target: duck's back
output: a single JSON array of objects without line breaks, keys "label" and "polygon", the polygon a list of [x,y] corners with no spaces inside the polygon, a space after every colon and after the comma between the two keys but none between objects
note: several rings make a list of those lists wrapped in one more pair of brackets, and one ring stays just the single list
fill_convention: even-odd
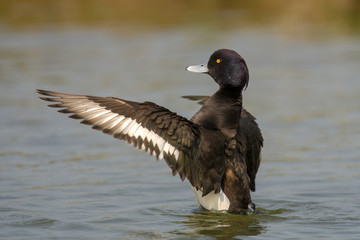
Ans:
[{"label": "duck's back", "polygon": [[[240,118],[238,123],[236,139],[238,146],[242,156],[243,156],[247,166],[247,173],[250,178],[250,189],[255,192],[255,180],[258,169],[260,165],[261,159],[261,149],[263,145],[263,139],[261,131],[257,123],[256,122],[256,118],[245,109],[241,107],[241,111]],[[209,96],[185,96],[183,97],[191,100],[198,101],[199,104],[207,106],[206,102],[209,100]],[[200,123],[207,120],[202,120],[202,117],[205,117],[203,113],[205,108],[203,106],[194,116],[191,120],[196,123]],[[210,117],[206,119],[213,119]]]},{"label": "duck's back", "polygon": [[[209,156],[206,160],[209,166],[212,164],[217,174],[217,178],[221,174],[221,188],[230,201],[230,211],[236,211],[246,208],[248,203],[251,202],[250,190],[255,191],[255,177],[260,164],[260,154],[263,141],[261,132],[253,116],[242,107],[241,101],[235,101],[232,99],[227,99],[219,98],[219,94],[215,94],[204,102],[202,107],[194,116],[191,121],[205,128],[209,132],[215,132],[214,136],[209,137],[204,140],[206,144],[200,144],[200,146],[204,145],[209,146],[200,150],[204,153],[206,152]],[[197,100],[193,96],[192,100]]]},{"label": "duck's back", "polygon": [[238,128],[237,141],[238,145],[239,143],[239,148],[245,158],[246,163],[247,167],[247,173],[250,179],[250,189],[255,192],[255,180],[258,169],[260,165],[261,159],[261,149],[263,145],[263,139],[261,131],[256,122],[256,118],[249,113],[249,112],[242,108],[240,123]]}]

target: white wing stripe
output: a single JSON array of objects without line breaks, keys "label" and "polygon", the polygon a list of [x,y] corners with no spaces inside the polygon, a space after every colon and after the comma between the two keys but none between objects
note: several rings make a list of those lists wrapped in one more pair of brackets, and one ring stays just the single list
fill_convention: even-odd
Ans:
[{"label": "white wing stripe", "polygon": [[163,151],[164,151],[168,153],[170,149],[171,145],[167,142],[164,144]]},{"label": "white wing stripe", "polygon": [[154,142],[155,143],[156,134],[152,131],[150,131],[146,137],[146,138],[148,141],[152,141],[155,146]]},{"label": "white wing stripe", "polygon": [[[132,118],[125,118],[122,114],[115,117],[112,115],[106,117],[110,119],[108,122],[113,121],[111,124],[105,123],[109,125],[104,126],[104,129],[114,129],[113,135],[118,134],[125,134],[131,137],[137,138],[140,137],[144,140],[151,141],[153,146],[157,146],[160,151],[158,159],[162,159],[165,152],[170,155],[174,154],[176,160],[179,158],[180,152],[172,145],[153,131],[143,127]],[[144,144],[140,145],[142,146],[137,146],[143,150],[145,149]],[[150,152],[154,149],[148,149],[148,152]],[[153,151],[152,154],[155,155],[155,151]]]},{"label": "white wing stripe", "polygon": [[64,107],[67,107],[67,110],[71,112],[78,112],[83,110],[81,109],[88,108],[94,106],[98,106],[98,104],[94,104],[90,102],[91,103],[87,103],[81,104],[80,105],[75,103],[66,103],[60,104]]},{"label": "white wing stripe", "polygon": [[180,159],[179,158],[180,152],[176,149],[175,148],[174,155],[176,160]]},{"label": "white wing stripe", "polygon": [[[148,142],[152,142],[153,147],[158,147],[160,151],[158,158],[161,160],[166,152],[169,155],[174,155],[177,161],[178,160],[180,153],[174,146],[169,143],[163,138],[153,131],[143,127],[135,120],[131,118],[120,115],[112,112],[102,107],[97,104],[89,104],[85,103],[81,106],[74,106],[71,110],[77,110],[77,115],[87,120],[92,120],[94,124],[100,127],[104,130],[112,130],[112,135],[121,134],[127,135],[131,137],[137,138],[140,136],[143,140],[147,140]],[[152,153],[152,155],[156,155],[154,149],[148,149],[148,152]],[[145,145],[143,144],[140,146],[138,146],[141,150],[145,150]]]},{"label": "white wing stripe", "polygon": [[101,113],[106,113],[106,111],[109,111],[107,110],[105,110],[105,112],[104,111],[102,108],[92,108],[88,109],[84,109],[84,111],[80,111],[76,112],[76,116],[77,115],[85,119],[89,120],[100,115],[102,115]]},{"label": "white wing stripe", "polygon": [[171,144],[169,147],[168,153],[172,155],[174,153],[175,149]]},{"label": "white wing stripe", "polygon": [[139,126],[135,120],[132,120],[126,127],[122,132],[122,134],[126,134],[132,137],[131,133],[130,135],[129,132],[132,128],[134,125],[136,129],[136,126]]},{"label": "white wing stripe", "polygon": [[158,142],[156,143],[160,151],[161,152],[162,152],[163,146],[164,146],[166,142],[163,138],[159,137]]},{"label": "white wing stripe", "polygon": [[77,106],[81,105],[90,104],[94,104],[94,102],[87,100],[89,99],[83,98],[59,98],[58,101],[59,102],[63,103],[65,107],[65,103],[66,104],[70,106],[74,106],[77,105]]},{"label": "white wing stripe", "polygon": [[129,129],[128,134],[129,136],[134,137],[134,134],[139,130],[137,129],[141,128],[141,126],[139,123],[138,125],[136,121],[133,122],[136,124],[132,124],[134,125],[130,128],[132,129]]},{"label": "white wing stripe", "polygon": [[136,138],[140,136],[142,136],[140,137],[144,140],[146,136],[149,132],[149,130],[140,126],[138,130],[134,133],[134,137],[136,137]]},{"label": "white wing stripe", "polygon": [[109,110],[105,110],[101,109],[102,110],[96,110],[96,112],[94,113],[90,113],[92,114],[88,117],[90,118],[86,118],[89,120],[94,119],[98,117],[102,116],[110,112]]},{"label": "white wing stripe", "polygon": [[131,118],[125,118],[124,120],[119,123],[116,127],[116,129],[114,133],[112,134],[114,135],[119,133],[123,133],[122,132],[128,125],[132,120]]},{"label": "white wing stripe", "polygon": [[118,115],[111,113],[113,112],[109,112],[107,113],[106,114],[106,115],[100,117],[98,122],[96,122],[96,125],[101,125],[107,122],[108,122],[114,118],[118,116]]},{"label": "white wing stripe", "polygon": [[147,137],[148,140],[153,142],[154,148],[156,144],[157,146],[158,144],[161,140],[164,140],[154,132],[152,131],[150,131],[150,133]]},{"label": "white wing stripe", "polygon": [[124,118],[125,120],[125,117],[121,115],[118,115],[118,116],[109,121],[109,122],[105,127],[104,125],[104,129],[109,130],[115,128]]},{"label": "white wing stripe", "polygon": [[[93,125],[93,129],[102,130],[104,133],[111,134],[116,137],[126,140],[131,144],[132,143],[138,148],[146,150],[154,155],[158,154],[158,158],[162,159],[164,155],[169,156],[173,156],[177,160],[179,159],[181,152],[159,135],[155,132],[144,127],[134,119],[109,110],[113,103],[115,107],[114,111],[121,110],[114,104],[119,103],[124,105],[129,109],[135,110],[133,105],[131,103],[117,99],[104,98],[79,95],[64,94],[53,92],[49,92],[38,90],[39,93],[48,97],[41,97],[44,101],[56,102],[48,106],[59,108],[63,108],[59,112],[66,113],[74,113],[70,117],[78,119],[79,118],[85,119],[81,123]],[[159,129],[162,136],[164,130]],[[144,142],[151,144],[145,146]],[[122,109],[126,112],[126,107]],[[129,136],[124,138],[124,135]]]},{"label": "white wing stripe", "polygon": [[92,111],[103,109],[105,108],[103,107],[97,106],[93,107],[89,107],[87,106],[82,109],[84,110],[80,112],[79,110],[78,114],[84,113],[88,113]]}]

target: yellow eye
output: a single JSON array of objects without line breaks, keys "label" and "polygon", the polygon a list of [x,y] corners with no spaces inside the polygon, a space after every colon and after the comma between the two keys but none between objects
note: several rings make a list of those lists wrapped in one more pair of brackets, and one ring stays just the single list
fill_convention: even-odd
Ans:
[{"label": "yellow eye", "polygon": [[219,63],[222,61],[219,59],[217,59],[216,62]]}]

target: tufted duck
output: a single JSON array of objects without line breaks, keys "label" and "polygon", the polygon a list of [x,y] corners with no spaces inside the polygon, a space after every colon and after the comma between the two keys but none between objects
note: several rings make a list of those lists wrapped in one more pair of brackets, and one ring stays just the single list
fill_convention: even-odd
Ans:
[{"label": "tufted duck", "polygon": [[138,148],[166,161],[172,171],[173,175],[178,174],[183,182],[187,177],[195,194],[198,205],[201,209],[214,210],[225,210],[233,213],[248,209],[253,210],[255,205],[251,202],[250,190],[255,192],[255,178],[260,162],[260,154],[263,143],[263,138],[254,117],[242,107],[242,90],[247,87],[249,79],[248,69],[244,59],[233,50],[225,49],[219,49],[212,54],[206,65],[189,66],[185,69],[192,72],[209,74],[218,84],[220,88],[215,94],[209,97],[186,96],[194,100],[201,100],[203,105],[199,111],[189,120],[152,102],[134,102],[112,97],[103,97],[84,95],[67,94],[43,90],[37,90],[38,94],[45,95],[40,99],[55,103],[48,106],[62,109],[58,112],[71,114],[70,118],[82,119],[81,123],[91,125],[93,129],[100,130],[116,138],[124,140]]}]

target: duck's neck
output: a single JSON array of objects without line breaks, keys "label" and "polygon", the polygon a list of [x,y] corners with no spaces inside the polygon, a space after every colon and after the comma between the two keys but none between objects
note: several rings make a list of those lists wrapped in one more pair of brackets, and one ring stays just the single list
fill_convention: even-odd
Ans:
[{"label": "duck's neck", "polygon": [[241,91],[236,91],[233,89],[224,89],[220,88],[215,94],[211,96],[200,110],[195,115],[192,119],[192,121],[204,127],[212,129],[237,129],[239,123],[242,106],[242,95]]}]

